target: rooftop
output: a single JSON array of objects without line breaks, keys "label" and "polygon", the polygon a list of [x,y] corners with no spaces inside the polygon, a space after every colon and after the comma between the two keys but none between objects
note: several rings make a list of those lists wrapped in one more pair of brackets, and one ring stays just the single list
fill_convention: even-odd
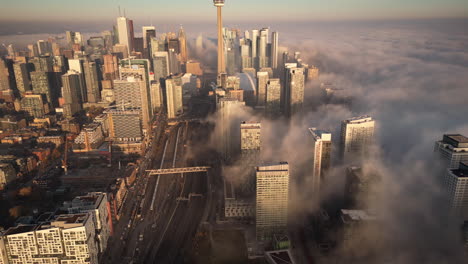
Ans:
[{"label": "rooftop", "polygon": [[449,144],[456,148],[468,148],[468,138],[460,134],[445,134],[442,141],[447,144]]},{"label": "rooftop", "polygon": [[460,165],[458,169],[454,169],[450,170],[454,175],[460,178],[468,178],[468,163],[464,162],[463,161]]},{"label": "rooftop", "polygon": [[289,250],[280,250],[276,251],[270,251],[265,253],[267,258],[268,263],[275,264],[293,264],[295,263],[290,254]]},{"label": "rooftop", "polygon": [[344,120],[343,122],[350,124],[357,124],[369,122],[373,121],[372,117],[366,115],[364,116],[354,117]]},{"label": "rooftop", "polygon": [[9,228],[4,234],[6,236],[10,235],[14,235],[23,233],[30,232],[35,230],[37,226],[35,225],[19,225],[21,226],[13,227]]},{"label": "rooftop", "polygon": [[367,213],[366,211],[362,210],[350,210],[342,209],[341,212],[341,217],[344,223],[354,222],[365,221],[372,221],[376,220],[376,217]]}]

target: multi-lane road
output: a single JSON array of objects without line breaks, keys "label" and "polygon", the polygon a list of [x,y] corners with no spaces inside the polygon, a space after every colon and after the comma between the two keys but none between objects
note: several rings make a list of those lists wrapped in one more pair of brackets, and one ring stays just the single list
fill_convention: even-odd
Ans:
[{"label": "multi-lane road", "polygon": [[[101,260],[102,263],[179,263],[183,261],[191,247],[191,242],[201,220],[206,205],[207,181],[207,173],[170,174],[151,176],[146,173],[142,173],[129,192],[123,207],[120,219],[114,228],[115,232],[110,240],[106,251]],[[154,138],[144,160],[140,166],[140,170],[187,167],[186,155],[188,146],[192,137],[197,131],[196,127],[189,122],[180,122],[172,126],[168,127],[162,135]]]}]

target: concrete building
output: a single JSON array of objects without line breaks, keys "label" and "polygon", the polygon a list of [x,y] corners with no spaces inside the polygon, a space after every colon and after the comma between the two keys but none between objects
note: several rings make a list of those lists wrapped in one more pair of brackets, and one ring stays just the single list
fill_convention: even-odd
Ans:
[{"label": "concrete building", "polygon": [[20,93],[20,94],[24,94],[26,92],[31,90],[31,82],[30,78],[31,64],[27,63],[23,63],[16,61],[13,65],[13,67],[16,83],[17,88]]},{"label": "concrete building", "polygon": [[348,161],[359,159],[367,155],[371,146],[373,145],[374,141],[375,121],[369,116],[362,116],[358,117],[355,117],[342,121],[341,128],[341,153],[343,160]]},{"label": "concrete building", "polygon": [[448,169],[445,175],[444,180],[444,186],[447,191],[449,195],[451,208],[453,212],[458,216],[462,217],[464,221],[468,221],[468,162],[460,163],[459,168],[454,168]]},{"label": "concrete building", "polygon": [[87,102],[92,103],[97,103],[101,101],[100,86],[100,78],[98,74],[98,71],[97,66],[95,62],[85,61],[84,60],[83,67],[84,71],[84,75],[86,86]]},{"label": "concrete building", "polygon": [[278,32],[273,32],[272,35],[271,54],[271,67],[275,73],[278,68],[278,61],[279,43],[279,36]]},{"label": "concrete building", "polygon": [[98,263],[98,246],[95,239],[95,228],[92,214],[84,213],[86,214],[64,215],[56,216],[54,220],[49,223],[37,225],[22,225],[9,229],[1,235],[0,240],[4,242],[5,252],[7,256],[5,264],[34,264],[38,263],[69,264],[89,264]]},{"label": "concrete building", "polygon": [[331,168],[331,156],[332,136],[330,132],[319,130],[315,128],[309,128],[309,132],[311,136],[311,140],[313,151],[313,156],[312,181],[312,193],[316,199],[316,201],[320,201],[320,194],[321,186],[326,176],[327,171]]},{"label": "concrete building", "polygon": [[170,75],[169,52],[165,51],[159,51],[154,53],[153,54],[153,58],[154,76],[155,80],[159,80],[164,79],[168,76]]},{"label": "concrete building", "polygon": [[294,64],[286,64],[285,80],[282,97],[283,105],[283,112],[286,116],[290,117],[298,113],[302,112],[303,108],[304,96],[305,80],[305,76],[304,69],[298,67]]},{"label": "concrete building", "polygon": [[167,114],[168,118],[175,118],[183,113],[183,93],[181,75],[172,76],[166,80],[165,85],[166,83],[166,100]]},{"label": "concrete building", "polygon": [[247,152],[257,152],[261,150],[261,123],[253,122],[244,122],[240,124],[241,136],[241,151],[242,153]]},{"label": "concrete building", "polygon": [[468,138],[462,135],[458,134],[445,134],[442,140],[436,142],[434,150],[439,156],[442,161],[443,161],[447,168],[454,169],[458,168],[461,162],[468,163]]},{"label": "concrete building", "polygon": [[276,164],[259,166],[256,170],[257,185],[256,200],[256,235],[258,241],[268,241],[272,239],[274,235],[286,234],[289,196],[289,165],[285,162]]},{"label": "concrete building", "polygon": [[137,142],[141,141],[143,137],[141,115],[141,109],[131,109],[113,109],[106,112],[108,116],[109,120],[109,135],[112,139],[117,141],[132,142]]},{"label": "concrete building", "polygon": [[281,83],[280,79],[270,79],[267,84],[266,94],[265,111],[266,114],[271,117],[276,117],[280,115],[281,111]]},{"label": "concrete building", "polygon": [[133,42],[130,21],[128,18],[124,17],[118,17],[117,20],[118,40],[118,44],[125,45],[129,52],[133,50],[133,45],[132,47]]},{"label": "concrete building", "polygon": [[220,116],[220,122],[217,123],[216,128],[216,134],[218,145],[223,156],[224,160],[230,160],[238,155],[239,151],[240,141],[240,136],[239,125],[241,121],[236,114],[239,110],[239,108],[245,106],[245,102],[241,102],[237,100],[228,98],[222,98],[218,100],[217,106],[218,112]]},{"label": "concrete building", "polygon": [[78,136],[74,139],[74,151],[89,151],[97,149],[101,146],[104,141],[104,137],[101,124],[97,123],[90,123],[92,124],[85,125]]},{"label": "concrete building", "polygon": [[163,95],[161,85],[159,81],[153,81],[152,80],[150,89],[151,99],[151,104],[153,108],[153,113],[157,113],[158,112],[162,109],[163,105]]},{"label": "concrete building", "polygon": [[43,94],[46,96],[47,102],[53,104],[56,99],[56,95],[51,86],[51,81],[47,72],[37,71],[30,73],[32,87],[32,91],[36,94]]},{"label": "concrete building", "polygon": [[187,62],[186,67],[186,72],[198,76],[202,76],[203,74],[203,70],[200,63],[196,61],[191,60]]},{"label": "concrete building", "polygon": [[49,106],[43,94],[26,94],[21,100],[21,110],[27,112],[30,117],[38,118],[42,118],[47,114],[50,112]]},{"label": "concrete building", "polygon": [[269,74],[266,72],[258,72],[257,75],[257,106],[265,106],[266,102],[267,87],[269,80]]},{"label": "concrete building", "polygon": [[103,62],[104,60],[103,69],[103,76],[104,80],[113,80],[118,79],[119,75],[119,69],[118,60],[117,56],[110,54],[105,54],[107,55],[103,55]]},{"label": "concrete building", "polygon": [[75,71],[68,71],[67,74],[62,75],[62,85],[63,83],[62,92],[62,96],[64,100],[64,106],[63,104],[64,114],[65,117],[71,117],[79,111],[82,110],[82,99],[81,92],[83,91],[82,74],[78,73]]},{"label": "concrete building", "polygon": [[110,205],[108,199],[107,194],[102,192],[91,192],[84,196],[80,196],[76,197],[70,202],[64,202],[62,209],[66,210],[70,214],[87,213],[91,213],[93,216],[94,225],[96,229],[96,237],[98,241],[99,249],[99,253],[103,253],[107,246],[107,243],[112,231],[112,221],[111,216],[109,213],[110,209]]},{"label": "concrete building", "polygon": [[8,163],[0,163],[0,190],[2,189],[8,184],[12,181],[16,179],[16,171],[12,164]]},{"label": "concrete building", "polygon": [[148,96],[146,83],[143,80],[132,77],[128,77],[124,80],[114,80],[114,95],[116,103],[125,105],[126,107],[139,108],[141,109],[143,126],[147,129],[151,120],[150,111],[152,114],[152,110],[149,108],[151,104]]}]

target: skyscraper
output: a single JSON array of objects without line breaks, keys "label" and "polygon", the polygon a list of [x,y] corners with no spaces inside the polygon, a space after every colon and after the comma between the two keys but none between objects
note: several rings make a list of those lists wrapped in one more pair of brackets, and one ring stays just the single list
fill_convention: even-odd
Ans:
[{"label": "skyscraper", "polygon": [[447,168],[454,169],[458,168],[461,162],[468,163],[468,138],[460,134],[444,134],[442,140],[436,142],[435,145],[434,151],[438,153],[439,156],[444,163]]},{"label": "skyscraper", "polygon": [[374,138],[375,122],[370,116],[361,116],[359,117],[355,117],[342,121],[341,130],[341,153],[343,160],[347,161],[355,159],[359,159],[367,154],[371,146],[374,142]]},{"label": "skyscraper", "polygon": [[128,51],[130,52],[133,50],[132,43],[130,25],[130,21],[128,18],[124,17],[118,17],[117,20],[117,28],[118,32],[119,44],[125,45]]},{"label": "skyscraper", "polygon": [[286,234],[289,196],[289,166],[287,162],[282,162],[277,164],[266,165],[258,166],[256,170],[256,190],[256,235],[258,241],[268,241],[272,239],[274,235],[282,235]]},{"label": "skyscraper", "polygon": [[103,76],[105,80],[113,80],[117,79],[119,75],[118,66],[118,60],[117,56],[110,54],[105,54],[107,55],[103,55],[104,65],[104,69]]},{"label": "skyscraper", "polygon": [[259,60],[258,68],[264,68],[269,67],[269,59],[267,50],[269,29],[268,28],[264,28],[260,30],[260,33],[258,47],[258,62]]},{"label": "skyscraper", "polygon": [[47,102],[52,103],[50,104],[55,104],[56,99],[56,95],[51,86],[51,82],[49,76],[50,75],[46,72],[40,71],[30,72],[31,81],[32,85],[32,89],[35,94],[43,94],[46,96]]},{"label": "skyscraper", "polygon": [[265,106],[266,100],[267,87],[269,79],[269,74],[266,72],[257,72],[257,106]]},{"label": "skyscraper", "polygon": [[11,90],[15,89],[15,77],[13,68],[13,64],[12,60],[0,58],[0,91]]},{"label": "skyscraper", "polygon": [[311,135],[313,147],[313,156],[312,183],[312,188],[311,192],[318,201],[320,193],[320,188],[323,180],[327,171],[331,165],[331,146],[332,142],[331,133],[329,132],[318,130],[315,128],[308,128]]},{"label": "skyscraper", "polygon": [[82,103],[81,98],[82,98],[80,94],[83,90],[82,85],[83,85],[81,81],[82,77],[81,74],[75,71],[69,71],[68,73],[63,75],[62,78],[63,87],[62,88],[62,96],[65,102],[63,106],[64,116],[67,117],[71,117],[75,114],[82,109]]},{"label": "skyscraper", "polygon": [[27,112],[31,117],[38,118],[42,118],[47,114],[49,113],[49,106],[44,98],[44,95],[40,94],[26,94],[21,100],[21,110]]},{"label": "skyscraper", "polygon": [[143,34],[143,45],[144,49],[148,49],[148,48],[150,45],[151,38],[156,37],[156,28],[153,26],[143,26],[142,30]]},{"label": "skyscraper", "polygon": [[271,55],[271,67],[275,73],[278,68],[278,47],[279,45],[278,32],[273,32],[272,35]]},{"label": "skyscraper", "polygon": [[170,75],[169,55],[168,52],[164,51],[159,52],[159,51],[153,54],[154,75],[155,80],[158,80],[163,79]]},{"label": "skyscraper", "polygon": [[223,5],[224,7],[225,0],[213,0],[214,4],[217,8],[217,15],[218,35],[218,74],[226,72],[225,60],[224,55],[224,48],[223,31],[222,10]]},{"label": "skyscraper", "polygon": [[284,91],[282,95],[283,107],[283,114],[289,117],[301,112],[303,108],[304,96],[305,80],[304,69],[297,67],[297,64],[290,64],[286,66],[285,79],[285,84],[283,88]]},{"label": "skyscraper", "polygon": [[167,112],[168,118],[174,118],[183,113],[183,93],[181,75],[176,76],[172,76],[166,79],[165,83],[166,87],[166,96]]},{"label": "skyscraper", "polygon": [[182,26],[180,27],[179,33],[178,40],[179,38],[179,43],[180,49],[179,47],[180,52],[181,62],[184,64],[186,64],[188,60],[187,48],[187,44],[186,35],[184,30]]},{"label": "skyscraper", "polygon": [[101,100],[100,89],[100,79],[98,75],[97,66],[95,62],[86,61],[83,63],[85,82],[86,84],[87,102],[92,103],[97,103]]},{"label": "skyscraper", "polygon": [[457,215],[462,217],[464,221],[468,220],[468,163],[459,163],[458,168],[454,168],[448,169],[444,178],[444,187],[448,192],[450,200],[450,204],[453,212]]},{"label": "skyscraper", "polygon": [[281,111],[280,101],[281,99],[281,83],[280,79],[270,79],[267,84],[266,95],[265,111],[268,116],[275,117],[279,116]]},{"label": "skyscraper", "polygon": [[236,114],[241,107],[245,106],[245,102],[241,102],[236,99],[226,98],[222,98],[218,100],[217,106],[218,112],[220,116],[220,122],[217,123],[216,128],[216,133],[218,145],[223,156],[224,160],[230,160],[238,154],[240,145],[240,136],[239,125],[242,120]]},{"label": "skyscraper", "polygon": [[26,92],[31,90],[31,84],[30,75],[31,67],[29,63],[14,62],[13,66],[14,72],[17,88],[20,93],[23,94]]}]

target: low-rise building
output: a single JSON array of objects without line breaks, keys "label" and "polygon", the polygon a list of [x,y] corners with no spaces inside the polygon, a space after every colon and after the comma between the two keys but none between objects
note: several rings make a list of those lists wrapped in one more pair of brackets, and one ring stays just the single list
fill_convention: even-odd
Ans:
[{"label": "low-rise building", "polygon": [[79,135],[75,138],[74,145],[74,150],[77,151],[83,150],[85,151],[89,151],[97,149],[104,141],[104,137],[101,124],[99,123],[92,123],[83,127],[83,128]]}]

